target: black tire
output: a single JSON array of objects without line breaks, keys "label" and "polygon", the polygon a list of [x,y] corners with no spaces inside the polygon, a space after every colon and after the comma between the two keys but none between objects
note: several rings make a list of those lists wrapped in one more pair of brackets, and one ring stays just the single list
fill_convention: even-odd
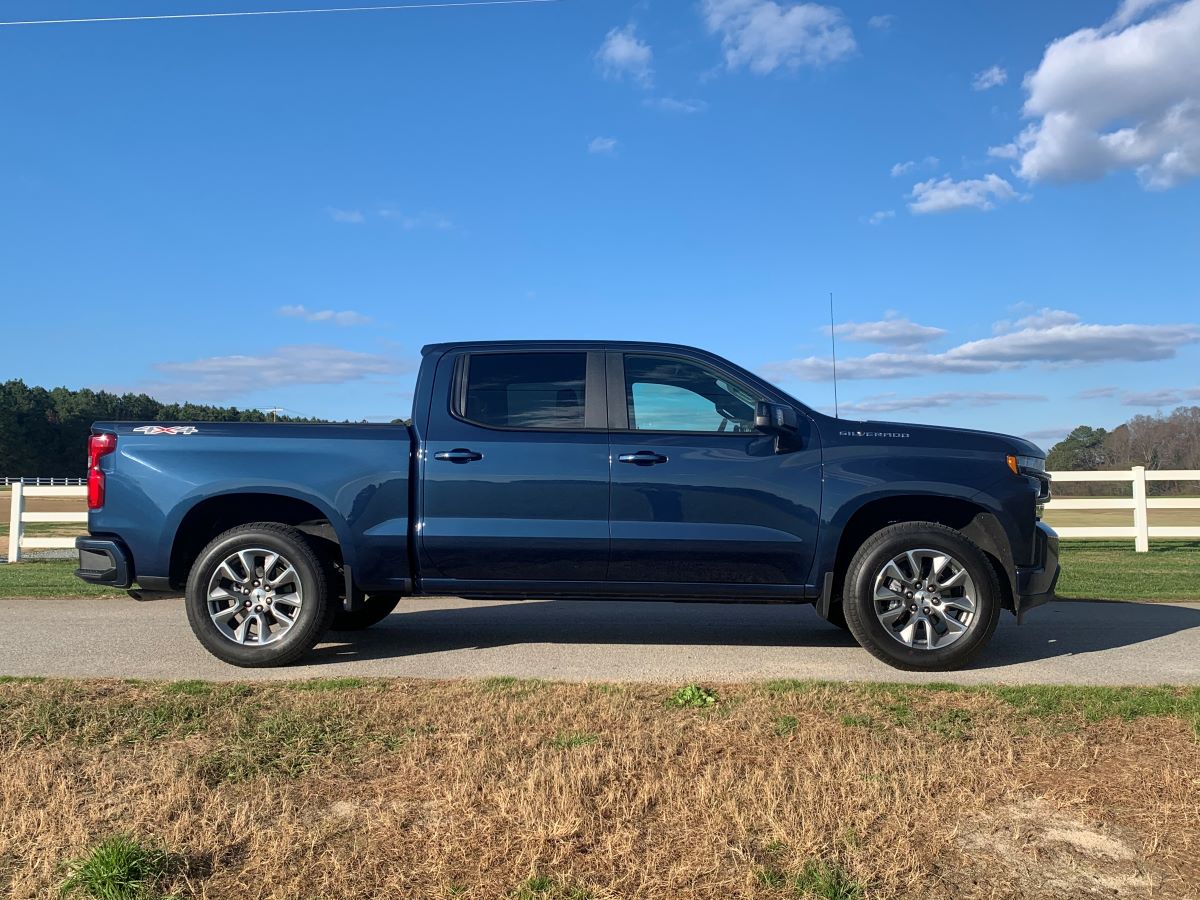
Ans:
[{"label": "black tire", "polygon": [[[216,537],[199,555],[192,566],[187,583],[185,601],[189,623],[196,637],[207,650],[221,660],[242,667],[275,667],[292,663],[310,651],[330,626],[334,608],[329,601],[327,584],[323,566],[305,536],[293,527],[277,523],[261,522],[237,526]],[[239,550],[256,548],[279,553],[292,565],[302,592],[302,602],[294,617],[295,621],[278,640],[262,645],[240,644],[220,630],[209,614],[207,594],[210,582],[221,563]]]},{"label": "black tire", "polygon": [[392,612],[401,600],[403,595],[398,593],[381,593],[367,596],[359,609],[347,611],[342,604],[336,602],[331,629],[337,631],[356,631],[368,628],[380,622]]},{"label": "black tire", "polygon": [[[853,558],[846,574],[842,606],[850,630],[858,642],[872,655],[898,669],[914,671],[942,671],[962,668],[975,658],[991,638],[999,619],[1002,593],[996,572],[981,549],[956,529],[930,522],[908,522],[888,526],[868,538]],[[892,635],[876,615],[874,595],[876,576],[889,561],[906,551],[920,548],[946,553],[961,563],[975,586],[975,612],[964,633],[947,646],[930,648],[909,646]]]}]

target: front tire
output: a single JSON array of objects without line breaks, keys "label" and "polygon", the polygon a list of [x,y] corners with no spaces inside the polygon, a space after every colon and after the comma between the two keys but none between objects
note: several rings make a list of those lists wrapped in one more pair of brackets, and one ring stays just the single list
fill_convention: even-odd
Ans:
[{"label": "front tire", "polygon": [[230,529],[217,537],[199,554],[190,571],[184,599],[190,626],[203,647],[221,660],[242,667],[274,667],[294,662],[313,648],[330,625],[333,612],[322,565],[304,535],[292,527],[277,523],[251,523]]},{"label": "front tire", "polygon": [[844,581],[843,608],[850,631],[867,652],[896,668],[906,670],[951,670],[965,667],[988,643],[998,623],[1002,594],[996,572],[981,549],[957,530],[932,522],[908,522],[888,526],[868,538],[852,559]]}]

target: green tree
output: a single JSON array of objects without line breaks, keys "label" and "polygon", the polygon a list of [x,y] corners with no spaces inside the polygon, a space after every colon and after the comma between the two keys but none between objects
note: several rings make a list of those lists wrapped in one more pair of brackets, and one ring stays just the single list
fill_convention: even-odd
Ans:
[{"label": "green tree", "polygon": [[1047,468],[1051,470],[1095,470],[1106,467],[1108,454],[1105,445],[1105,440],[1108,433],[1102,428],[1093,428],[1089,426],[1078,426],[1067,437],[1053,446],[1047,455]]}]

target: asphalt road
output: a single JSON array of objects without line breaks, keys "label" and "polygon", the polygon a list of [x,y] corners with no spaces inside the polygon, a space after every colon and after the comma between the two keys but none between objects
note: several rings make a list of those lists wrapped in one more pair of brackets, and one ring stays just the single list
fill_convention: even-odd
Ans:
[{"label": "asphalt road", "polygon": [[931,675],[894,671],[863,652],[848,635],[820,620],[810,606],[592,601],[473,601],[444,597],[407,600],[385,622],[358,634],[333,634],[300,664],[282,669],[241,670],[210,657],[192,637],[180,599],[139,602],[129,599],[0,599],[0,674],[158,679],[266,679],[345,676],[474,677],[505,675],[563,680],[612,681],[725,682],[773,678],[1087,684],[1200,683],[1200,604],[1140,604],[1116,602],[1059,602],[1035,610],[1021,627],[1007,612],[981,660],[969,670]]}]

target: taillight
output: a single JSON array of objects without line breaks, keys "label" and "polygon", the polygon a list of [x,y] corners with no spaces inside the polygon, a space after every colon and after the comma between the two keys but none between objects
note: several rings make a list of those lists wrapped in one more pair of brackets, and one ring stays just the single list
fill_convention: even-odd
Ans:
[{"label": "taillight", "polygon": [[105,474],[99,467],[99,462],[101,458],[115,451],[117,439],[115,434],[108,433],[90,435],[88,443],[88,465],[87,504],[89,509],[99,509],[104,505],[105,495]]}]

